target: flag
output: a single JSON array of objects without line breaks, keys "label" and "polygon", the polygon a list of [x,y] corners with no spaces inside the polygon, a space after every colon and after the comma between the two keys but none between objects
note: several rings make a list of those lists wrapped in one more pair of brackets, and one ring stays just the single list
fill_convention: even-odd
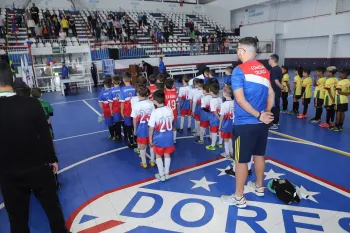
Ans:
[{"label": "flag", "polygon": [[32,77],[30,75],[28,66],[28,62],[26,56],[24,56],[24,60],[25,72],[26,76],[25,76],[27,81],[27,85],[32,88],[33,86],[34,88],[34,83]]},{"label": "flag", "polygon": [[13,80],[15,80],[16,76],[16,72],[15,68],[13,64],[13,62],[11,59],[9,63],[11,69],[12,77],[13,75]]}]

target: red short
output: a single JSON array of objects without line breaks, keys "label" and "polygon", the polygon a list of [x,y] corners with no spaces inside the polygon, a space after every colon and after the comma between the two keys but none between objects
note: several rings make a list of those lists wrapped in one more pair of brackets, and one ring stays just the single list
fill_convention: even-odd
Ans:
[{"label": "red short", "polygon": [[172,146],[165,148],[158,147],[154,145],[153,144],[153,149],[155,153],[155,154],[159,155],[170,154],[174,152],[175,151],[175,147],[173,146]]},{"label": "red short", "polygon": [[146,138],[141,138],[137,137],[137,143],[147,145],[149,144],[149,138],[148,137]]},{"label": "red short", "polygon": [[209,127],[210,123],[209,121],[200,121],[200,127],[206,128]]},{"label": "red short", "polygon": [[210,131],[211,133],[215,133],[219,132],[219,126],[210,126]]},{"label": "red short", "polygon": [[232,132],[221,132],[221,138],[226,139],[232,139],[232,135],[233,137]]},{"label": "red short", "polygon": [[200,121],[200,115],[198,114],[194,114],[194,118],[196,121]]},{"label": "red short", "polygon": [[191,110],[189,109],[180,109],[180,114],[182,117],[185,116],[190,116],[191,114]]}]

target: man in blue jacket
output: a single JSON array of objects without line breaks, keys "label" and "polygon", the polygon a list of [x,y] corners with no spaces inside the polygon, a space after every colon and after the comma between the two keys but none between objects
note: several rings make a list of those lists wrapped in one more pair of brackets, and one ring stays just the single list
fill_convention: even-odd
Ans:
[{"label": "man in blue jacket", "polygon": [[159,73],[165,73],[166,70],[165,67],[163,60],[163,57],[160,57],[159,60],[159,69],[158,67]]},{"label": "man in blue jacket", "polygon": [[[68,68],[65,64],[65,62],[62,62],[61,74],[61,78],[64,79],[68,79],[69,77],[69,72]],[[64,83],[65,87],[66,87],[65,92],[66,95],[69,89],[69,83]]]}]

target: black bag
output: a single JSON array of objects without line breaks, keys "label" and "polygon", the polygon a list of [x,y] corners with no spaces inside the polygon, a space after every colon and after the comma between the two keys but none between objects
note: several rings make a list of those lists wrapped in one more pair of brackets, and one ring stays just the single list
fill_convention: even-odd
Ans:
[{"label": "black bag", "polygon": [[295,188],[292,183],[291,184],[288,180],[280,179],[274,179],[272,182],[272,189],[276,191],[276,193],[277,197],[285,203],[288,204],[290,204],[294,202],[299,203],[300,201],[300,199]]}]

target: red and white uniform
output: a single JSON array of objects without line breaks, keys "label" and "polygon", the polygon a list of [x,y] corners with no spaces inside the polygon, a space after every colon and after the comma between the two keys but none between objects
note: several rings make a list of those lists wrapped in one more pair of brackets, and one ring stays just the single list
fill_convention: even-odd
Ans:
[{"label": "red and white uniform", "polygon": [[221,104],[220,112],[219,114],[224,117],[222,122],[220,132],[221,130],[221,137],[224,138],[231,139],[232,137],[233,126],[234,118],[234,104],[233,100],[228,100]]},{"label": "red and white uniform", "polygon": [[146,88],[148,88],[150,92],[149,99],[150,100],[152,101],[153,99],[153,94],[156,90],[156,86],[154,84],[153,86],[149,86]]},{"label": "red and white uniform", "polygon": [[177,120],[177,102],[178,96],[176,90],[176,88],[173,88],[169,90],[168,89],[164,89],[165,99],[165,105],[172,109],[173,113],[173,122],[176,122]]},{"label": "red and white uniform", "polygon": [[[205,128],[209,127],[210,123],[209,121],[210,117],[210,112],[207,112],[202,109],[200,113],[200,126],[204,128]],[[210,111],[210,102],[212,98],[213,97],[209,94],[205,94],[201,99],[201,108],[205,108],[209,110]]]},{"label": "red and white uniform", "polygon": [[169,154],[175,151],[174,145],[173,126],[172,124],[174,120],[173,112],[172,109],[166,106],[157,108],[153,111],[148,122],[149,126],[154,128],[153,139],[153,148],[155,153],[159,155],[163,155],[165,153]]},{"label": "red and white uniform", "polygon": [[179,87],[180,108],[180,115],[183,116],[187,116],[191,115],[190,105],[190,101],[189,94],[192,89],[190,86]]},{"label": "red and white uniform", "polygon": [[218,97],[213,97],[210,101],[210,111],[211,111],[209,120],[210,122],[210,132],[215,133],[216,133],[219,131],[219,127],[220,121],[215,114],[215,112],[219,114],[221,105],[222,103],[222,99]]},{"label": "red and white uniform", "polygon": [[194,115],[195,120],[198,121],[200,120],[201,104],[201,99],[203,96],[203,90],[201,89],[195,88],[190,91],[190,95],[189,97],[192,101],[193,106],[192,107],[192,111]]},{"label": "red and white uniform", "polygon": [[152,102],[147,99],[143,99],[145,100],[140,100],[137,102],[132,106],[132,110],[131,117],[135,119],[136,119],[136,130],[137,142],[140,144],[149,144],[149,133],[148,122],[152,112],[154,110],[154,106]]}]

